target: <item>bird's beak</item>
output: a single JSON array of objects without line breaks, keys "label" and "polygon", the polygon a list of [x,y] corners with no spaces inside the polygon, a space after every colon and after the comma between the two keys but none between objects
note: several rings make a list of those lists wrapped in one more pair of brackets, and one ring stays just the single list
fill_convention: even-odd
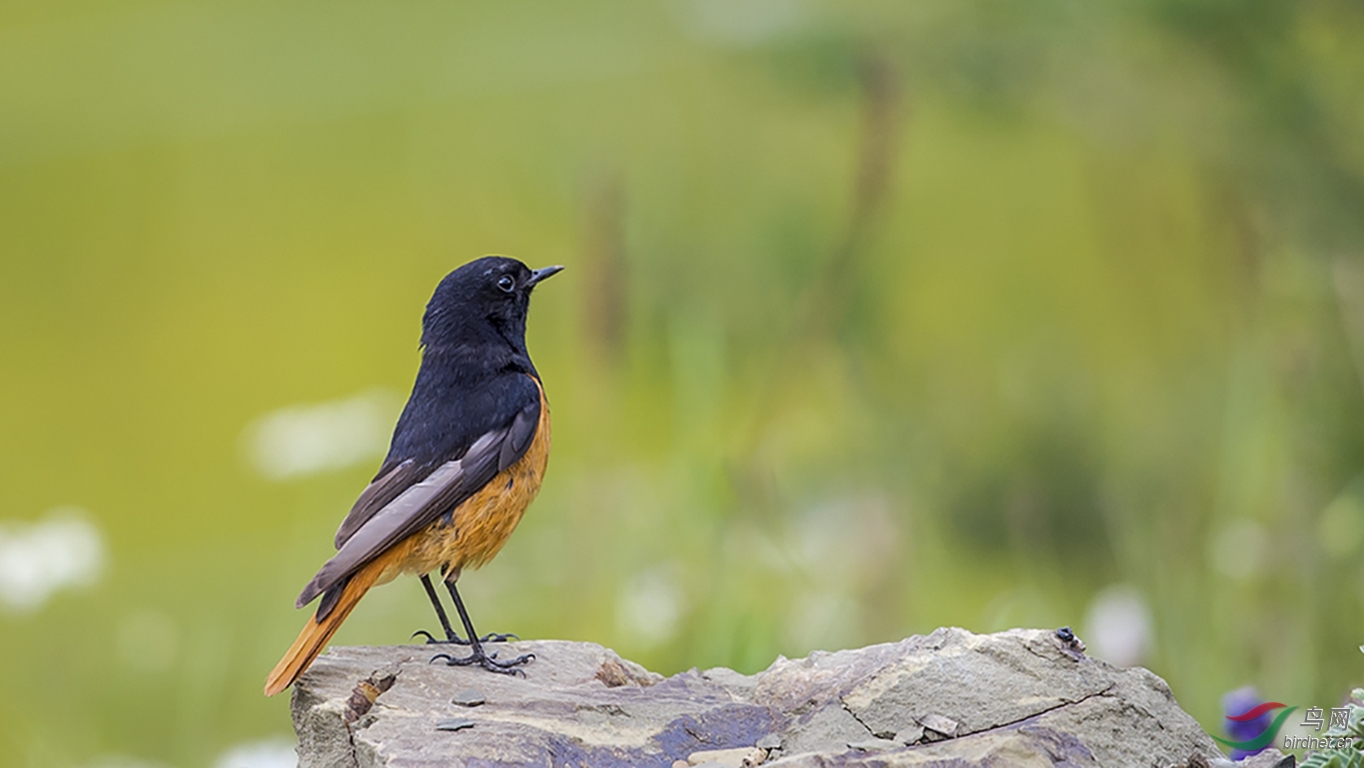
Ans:
[{"label": "bird's beak", "polygon": [[534,286],[544,280],[563,270],[565,267],[556,265],[539,269],[533,271],[530,279],[526,286]]}]

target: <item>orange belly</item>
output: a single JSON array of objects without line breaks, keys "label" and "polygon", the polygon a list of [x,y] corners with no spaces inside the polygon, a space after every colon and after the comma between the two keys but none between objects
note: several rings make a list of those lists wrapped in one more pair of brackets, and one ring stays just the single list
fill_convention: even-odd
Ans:
[{"label": "orange belly", "polygon": [[399,544],[377,583],[386,583],[402,573],[423,574],[438,570],[452,574],[450,581],[466,568],[475,569],[489,561],[498,553],[520,521],[527,507],[538,494],[549,457],[551,438],[549,409],[542,390],[540,416],[533,442],[521,458],[494,478],[479,491],[455,508],[447,524],[444,517]]}]

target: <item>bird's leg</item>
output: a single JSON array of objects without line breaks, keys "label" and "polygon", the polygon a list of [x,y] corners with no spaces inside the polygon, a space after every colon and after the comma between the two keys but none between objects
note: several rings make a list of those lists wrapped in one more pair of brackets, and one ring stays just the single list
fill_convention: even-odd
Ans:
[{"label": "bird's leg", "polygon": [[[412,637],[424,636],[426,644],[447,644],[470,645],[470,641],[459,636],[451,627],[447,614],[431,581],[428,574],[423,574],[420,578],[426,592],[439,619],[446,638],[445,640],[436,639],[432,634],[424,630],[419,630],[413,633]],[[479,639],[482,643],[495,642],[505,642],[511,639],[520,639],[514,634],[489,634]]]},{"label": "bird's leg", "polygon": [[521,674],[520,666],[534,659],[534,654],[525,654],[505,662],[497,661],[495,652],[490,655],[484,651],[482,641],[478,638],[453,581],[445,581],[446,585],[453,599],[467,635],[471,639],[472,651],[468,657],[455,658],[447,654],[437,654],[431,660],[444,659],[450,666],[463,666],[478,665],[488,670],[505,674]]},{"label": "bird's leg", "polygon": [[425,636],[427,644],[451,643],[458,644],[468,644],[467,640],[460,638],[451,626],[447,614],[431,581],[428,574],[422,574],[420,578],[424,588],[438,617],[446,638],[445,640],[438,640],[428,632],[423,629],[413,633],[412,637]]}]

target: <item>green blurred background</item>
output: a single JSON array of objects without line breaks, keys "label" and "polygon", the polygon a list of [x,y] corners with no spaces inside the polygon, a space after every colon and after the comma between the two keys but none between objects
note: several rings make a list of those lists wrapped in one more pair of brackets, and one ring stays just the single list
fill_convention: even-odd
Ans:
[{"label": "green blurred background", "polygon": [[[215,766],[231,751],[289,743],[288,697],[262,698],[261,682],[305,619],[291,601],[329,551],[335,527],[374,470],[417,365],[420,312],[439,278],[463,261],[491,252],[569,268],[537,292],[528,340],[554,408],[554,456],[542,494],[499,559],[461,582],[479,629],[600,642],[663,673],[722,664],[753,673],[773,660],[961,625],[975,631],[1072,624],[1098,655],[1149,665],[1207,728],[1218,728],[1220,695],[1248,683],[1275,700],[1331,707],[1364,676],[1364,388],[1364,6],[1350,0],[827,2],[793,0],[524,3],[7,0],[0,8],[0,426],[0,573],[29,591],[0,602],[0,763],[33,766]],[[404,580],[371,593],[337,636],[337,643],[397,643],[434,622],[418,583]]]}]

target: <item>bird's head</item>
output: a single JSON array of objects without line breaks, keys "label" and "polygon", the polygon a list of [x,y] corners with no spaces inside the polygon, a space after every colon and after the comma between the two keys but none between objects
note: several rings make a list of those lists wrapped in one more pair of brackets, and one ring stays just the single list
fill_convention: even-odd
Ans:
[{"label": "bird's head", "polygon": [[562,265],[533,270],[512,257],[487,256],[465,264],[448,274],[439,284],[427,306],[423,322],[422,344],[428,348],[466,344],[495,343],[500,340],[510,343],[518,352],[525,353],[525,330],[531,292],[538,283],[562,270]]}]

